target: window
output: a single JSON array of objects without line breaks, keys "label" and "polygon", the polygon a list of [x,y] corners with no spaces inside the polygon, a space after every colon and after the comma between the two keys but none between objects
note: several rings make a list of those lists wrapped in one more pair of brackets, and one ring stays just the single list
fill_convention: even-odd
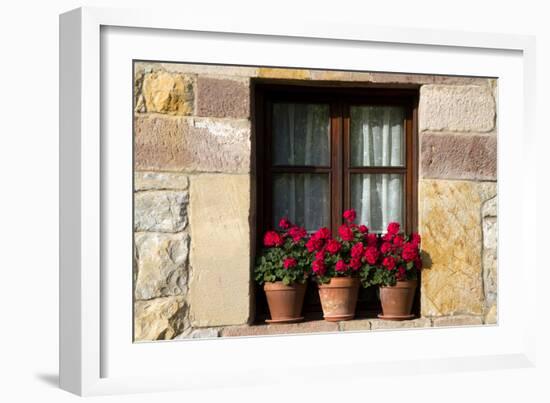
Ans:
[{"label": "window", "polygon": [[[357,212],[358,222],[366,224],[372,232],[383,232],[390,221],[398,221],[407,233],[416,229],[416,194],[417,168],[415,128],[418,93],[416,89],[344,88],[262,84],[257,84],[255,90],[257,203],[258,243],[264,230],[276,227],[279,219],[285,217],[311,231],[326,225],[334,232],[342,222],[342,211],[353,207]],[[374,302],[359,302],[358,308],[366,311],[375,310]],[[306,309],[315,311],[315,302],[306,299]]]}]

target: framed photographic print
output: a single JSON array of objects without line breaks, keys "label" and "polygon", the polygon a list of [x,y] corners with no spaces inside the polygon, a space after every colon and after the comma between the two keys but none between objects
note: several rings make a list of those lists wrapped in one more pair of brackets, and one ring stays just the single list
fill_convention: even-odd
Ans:
[{"label": "framed photographic print", "polygon": [[[354,371],[358,376],[402,372],[531,366],[533,289],[516,285],[534,273],[534,256],[517,252],[527,247],[527,222],[533,221],[534,209],[529,185],[535,181],[531,138],[534,47],[532,37],[380,28],[310,22],[295,26],[211,24],[200,16],[184,24],[170,14],[81,8],[61,15],[61,302],[61,386],[82,395],[266,383],[274,373],[287,380],[304,371],[337,368]],[[412,348],[395,349],[401,343]]]}]

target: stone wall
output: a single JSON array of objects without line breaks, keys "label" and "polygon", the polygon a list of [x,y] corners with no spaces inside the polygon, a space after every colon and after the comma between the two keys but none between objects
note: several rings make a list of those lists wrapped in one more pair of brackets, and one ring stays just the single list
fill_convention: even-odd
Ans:
[{"label": "stone wall", "polygon": [[[417,327],[496,323],[496,280],[496,80],[439,76],[156,63],[135,63],[134,102],[135,175],[134,180],[134,337],[136,341],[165,339],[324,331],[371,330],[397,327]],[[253,225],[251,163],[251,81],[254,77],[293,80],[329,80],[340,85],[387,84],[416,84],[420,86],[419,125],[420,152],[419,223],[424,245],[434,264],[422,276],[421,319],[407,322],[382,322],[378,320],[362,320],[337,324],[316,323],[282,326],[250,326],[253,312],[251,265],[251,242]]]}]

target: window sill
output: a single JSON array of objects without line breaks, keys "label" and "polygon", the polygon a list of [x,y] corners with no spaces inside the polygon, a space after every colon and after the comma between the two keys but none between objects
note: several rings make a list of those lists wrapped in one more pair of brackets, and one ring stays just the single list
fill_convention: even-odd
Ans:
[{"label": "window sill", "polygon": [[431,319],[427,318],[418,318],[413,320],[401,321],[390,321],[378,319],[359,319],[337,322],[328,322],[324,320],[312,320],[291,324],[259,324],[239,326],[231,326],[223,328],[219,331],[219,336],[224,337],[233,337],[254,336],[273,335],[290,334],[313,333],[340,332],[351,331],[364,331],[388,329],[411,328],[424,328],[433,326]]}]

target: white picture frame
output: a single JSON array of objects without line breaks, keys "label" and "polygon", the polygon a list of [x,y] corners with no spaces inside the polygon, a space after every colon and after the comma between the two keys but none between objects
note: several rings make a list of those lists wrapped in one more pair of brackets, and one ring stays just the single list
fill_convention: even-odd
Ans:
[{"label": "white picture frame", "polygon": [[[535,43],[530,36],[394,28],[307,21],[295,25],[249,21],[213,20],[201,15],[182,23],[177,15],[149,10],[117,10],[97,8],[82,8],[60,15],[60,387],[80,395],[146,392],[235,385],[247,386],[289,380],[311,368],[336,368],[365,377],[385,374],[530,367],[534,365],[535,311],[535,291],[527,287],[513,291],[513,281],[536,275],[535,254],[520,253],[528,247],[527,223],[536,221],[534,188],[536,183],[534,127]],[[131,336],[131,287],[125,288],[131,275],[131,209],[131,137],[111,133],[126,133],[131,122],[131,59],[234,64],[439,74],[477,75],[499,77],[499,321],[497,326],[339,334],[146,343],[132,344]],[[357,347],[366,340],[378,347],[398,343],[405,338],[419,349],[397,354],[380,347],[357,354]],[[335,339],[344,339],[341,358],[319,358],[317,346]],[[318,53],[323,47],[347,56],[328,63]],[[521,168],[510,169],[505,163],[513,151],[521,156]],[[128,265],[128,272],[117,276],[107,269],[114,262]],[[113,300],[112,292],[123,287],[130,300]],[[283,348],[292,357],[302,356],[308,359],[277,361]],[[522,241],[512,253],[509,247],[515,235]],[[517,178],[527,192],[508,186]],[[272,361],[269,369],[258,358],[261,353]],[[385,55],[365,62],[360,55]],[[402,55],[409,56],[406,63],[396,63]]]}]

